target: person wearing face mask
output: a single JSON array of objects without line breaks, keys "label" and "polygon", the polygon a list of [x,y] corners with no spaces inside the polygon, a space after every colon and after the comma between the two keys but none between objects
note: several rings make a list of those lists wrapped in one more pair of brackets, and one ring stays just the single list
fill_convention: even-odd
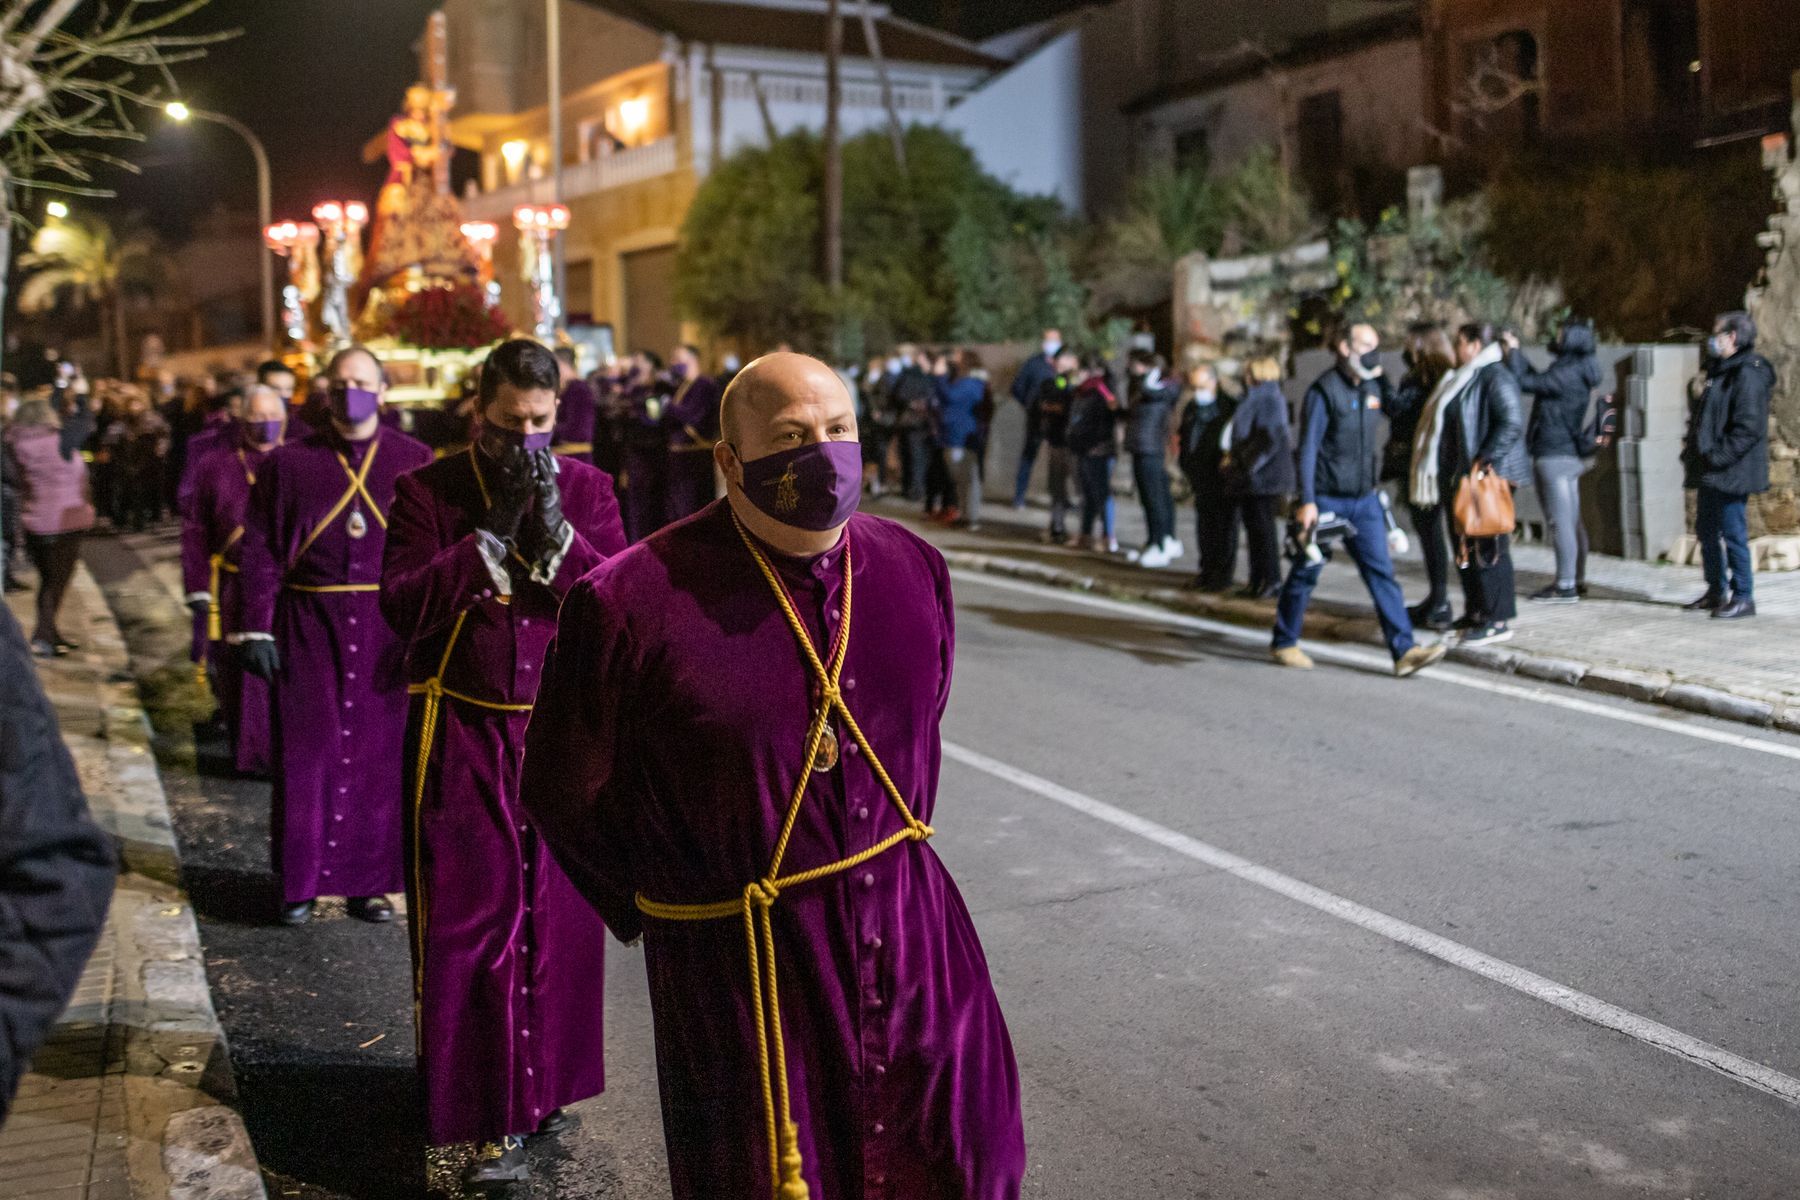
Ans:
[{"label": "person wearing face mask", "polygon": [[1594,432],[1588,418],[1590,399],[1605,378],[1595,355],[1595,332],[1590,322],[1574,319],[1565,321],[1550,347],[1554,360],[1546,370],[1538,372],[1522,352],[1517,335],[1503,334],[1507,364],[1525,393],[1535,397],[1525,436],[1536,484],[1555,552],[1556,576],[1551,583],[1528,597],[1533,602],[1565,604],[1578,602],[1584,592],[1588,537],[1581,511],[1580,478],[1593,464],[1595,453],[1610,442],[1608,434]]},{"label": "person wearing face mask", "polygon": [[430,1143],[478,1143],[463,1183],[479,1189],[526,1179],[525,1137],[567,1125],[561,1108],[602,1091],[603,925],[553,860],[518,805],[518,770],[546,646],[557,629],[559,604],[577,579],[626,546],[610,477],[585,463],[552,454],[560,381],[555,357],[535,340],[513,339],[493,349],[481,372],[475,444],[398,480],[382,566],[381,610],[403,643],[412,704],[405,737],[407,882],[420,1062]]},{"label": "person wearing face mask", "polygon": [[653,352],[641,351],[633,355],[622,388],[617,407],[621,444],[620,483],[625,495],[623,518],[628,540],[635,543],[667,524],[668,476],[668,434],[661,417],[669,390],[661,379],[662,362]]},{"label": "person wearing face mask", "polygon": [[336,353],[325,372],[328,417],[323,428],[289,440],[265,459],[256,473],[241,540],[242,629],[225,640],[238,645],[245,671],[271,684],[273,747],[273,857],[281,894],[283,924],[308,922],[319,895],[345,896],[351,917],[374,922],[392,921],[394,911],[384,895],[401,889],[401,759],[405,710],[401,647],[379,609],[380,566],[397,478],[433,460],[430,448],[381,423],[386,378],[379,359],[365,347],[351,346]]},{"label": "person wearing face mask", "polygon": [[257,474],[267,456],[283,443],[287,424],[287,404],[271,387],[253,385],[234,424],[233,445],[219,445],[190,467],[191,479],[182,518],[181,558],[186,600],[202,632],[207,674],[220,709],[236,769],[246,775],[267,775],[272,765],[268,682],[245,672],[242,658],[225,639],[244,632],[244,598],[240,577],[246,511]]},{"label": "person wearing face mask", "polygon": [[1188,481],[1194,498],[1199,569],[1191,585],[1198,590],[1218,592],[1229,589],[1234,572],[1238,541],[1236,504],[1221,468],[1223,435],[1231,422],[1235,405],[1220,394],[1216,369],[1211,363],[1197,362],[1186,371],[1187,402],[1182,406],[1177,426],[1177,463]]},{"label": "person wearing face mask", "polygon": [[1016,477],[1013,506],[1015,510],[1024,508],[1032,474],[1042,442],[1041,420],[1035,402],[1043,383],[1057,376],[1055,362],[1064,345],[1060,330],[1048,327],[1043,332],[1038,352],[1028,357],[1020,367],[1011,384],[1010,393],[1026,410],[1027,420],[1026,437],[1021,448]]},{"label": "person wearing face mask", "polygon": [[[1408,677],[1443,658],[1444,645],[1417,646],[1389,553],[1383,509],[1378,494],[1383,410],[1391,391],[1381,367],[1379,333],[1367,323],[1351,325],[1336,341],[1337,362],[1313,383],[1302,400],[1297,461],[1300,501],[1293,520],[1301,538],[1310,539],[1323,510],[1348,520],[1356,531],[1342,542],[1369,589],[1397,676]],[[1271,657],[1281,666],[1310,670],[1314,663],[1298,645],[1305,612],[1324,565],[1324,560],[1303,556],[1294,558],[1278,598]]]},{"label": "person wearing face mask", "polygon": [[949,873],[928,845],[952,668],[954,620],[947,564],[933,547],[895,523],[858,512],[861,457],[851,397],[826,364],[788,352],[749,363],[726,392],[718,459],[728,496],[603,564],[569,591],[528,735],[522,796],[540,831],[617,938],[645,940],[673,1200],[707,1197],[853,1197],[881,1178],[883,1195],[984,1200],[1018,1195],[1025,1165],[1017,1068],[978,938]]},{"label": "person wearing face mask", "polygon": [[556,427],[553,436],[552,451],[559,456],[573,458],[585,463],[593,462],[598,399],[593,387],[580,376],[575,347],[562,345],[554,351],[560,374],[560,385]]},{"label": "person wearing face mask", "polygon": [[1166,361],[1152,351],[1139,350],[1132,352],[1129,368],[1130,379],[1126,442],[1132,458],[1134,480],[1139,499],[1145,513],[1147,534],[1143,548],[1127,555],[1140,566],[1154,569],[1166,566],[1180,558],[1185,550],[1175,535],[1174,508],[1167,468],[1167,459],[1180,383],[1165,377]]},{"label": "person wearing face mask", "polygon": [[1729,620],[1755,616],[1752,563],[1747,526],[1747,497],[1769,489],[1769,413],[1776,377],[1769,360],[1753,351],[1758,330],[1747,312],[1734,312],[1721,315],[1708,342],[1705,388],[1692,404],[1682,455],[1686,486],[1697,491],[1695,532],[1701,548],[1707,591],[1685,608]]},{"label": "person wearing face mask", "polygon": [[662,416],[668,439],[667,521],[677,521],[699,510],[716,499],[716,483],[711,451],[718,438],[718,416],[721,390],[714,380],[701,373],[701,358],[697,347],[683,343],[671,353],[669,372],[673,387]]}]

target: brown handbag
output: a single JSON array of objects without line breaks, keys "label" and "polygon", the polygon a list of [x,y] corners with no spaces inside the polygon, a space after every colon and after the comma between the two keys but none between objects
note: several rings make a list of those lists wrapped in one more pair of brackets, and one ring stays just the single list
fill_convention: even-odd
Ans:
[{"label": "brown handbag", "polygon": [[1491,538],[1512,534],[1516,521],[1512,484],[1488,466],[1479,467],[1460,481],[1453,505],[1453,514],[1457,530],[1461,538],[1459,562],[1465,566],[1469,559],[1468,542],[1473,539]]}]

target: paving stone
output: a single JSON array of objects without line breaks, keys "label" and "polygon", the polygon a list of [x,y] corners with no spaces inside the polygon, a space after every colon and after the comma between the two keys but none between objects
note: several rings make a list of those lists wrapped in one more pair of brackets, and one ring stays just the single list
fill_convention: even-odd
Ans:
[{"label": "paving stone", "polygon": [[1589,668],[1588,663],[1567,659],[1523,655],[1515,668],[1517,674],[1550,682],[1572,685],[1579,683]]},{"label": "paving stone", "polygon": [[1667,690],[1671,682],[1670,677],[1662,673],[1638,671],[1615,667],[1599,666],[1590,669],[1581,677],[1580,686],[1586,689],[1643,701],[1655,701]]},{"label": "paving stone", "polygon": [[1664,702],[1676,707],[1724,719],[1760,725],[1769,724],[1774,712],[1772,705],[1701,685],[1682,683],[1671,686],[1663,695]]}]

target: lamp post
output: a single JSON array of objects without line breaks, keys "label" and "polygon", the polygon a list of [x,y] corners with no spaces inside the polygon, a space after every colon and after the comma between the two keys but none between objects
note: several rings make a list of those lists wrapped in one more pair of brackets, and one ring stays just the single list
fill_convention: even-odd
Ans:
[{"label": "lamp post", "polygon": [[[258,193],[258,225],[265,230],[272,224],[271,175],[267,152],[260,139],[248,126],[225,114],[192,108],[178,99],[166,105],[164,110],[170,119],[178,123],[196,119],[224,126],[241,136],[250,148],[256,166]],[[266,246],[259,253],[261,285],[260,306],[262,338],[266,346],[275,345],[275,313],[272,259]]]},{"label": "lamp post", "polygon": [[521,206],[515,210],[514,223],[520,232],[524,274],[532,289],[533,301],[534,335],[547,345],[551,342],[562,319],[562,306],[557,284],[553,248],[557,234],[568,227],[570,217],[569,210],[561,204]]},{"label": "lamp post", "polygon": [[494,275],[493,254],[499,235],[499,228],[495,223],[484,221],[471,221],[461,224],[460,229],[465,238],[475,250],[480,267],[479,279],[487,302],[492,306],[498,306],[500,302],[500,286]]}]

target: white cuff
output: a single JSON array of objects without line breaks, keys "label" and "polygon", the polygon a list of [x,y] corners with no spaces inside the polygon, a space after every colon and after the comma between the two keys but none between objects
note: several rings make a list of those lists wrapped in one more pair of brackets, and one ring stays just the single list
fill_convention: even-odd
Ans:
[{"label": "white cuff", "polygon": [[240,645],[252,641],[274,641],[273,633],[261,632],[239,632],[226,635],[224,639],[229,645]]},{"label": "white cuff", "polygon": [[512,583],[505,565],[506,550],[504,544],[488,530],[476,530],[478,549],[488,570],[497,595],[508,596],[512,595]]},{"label": "white cuff", "polygon": [[573,542],[574,532],[572,525],[565,520],[562,526],[562,535],[558,549],[546,560],[532,566],[530,570],[530,578],[534,581],[548,586],[553,582]]},{"label": "white cuff", "polygon": [[198,603],[205,603],[210,604],[212,600],[211,594],[206,591],[195,591],[187,594],[184,598],[184,604],[191,605]]}]

